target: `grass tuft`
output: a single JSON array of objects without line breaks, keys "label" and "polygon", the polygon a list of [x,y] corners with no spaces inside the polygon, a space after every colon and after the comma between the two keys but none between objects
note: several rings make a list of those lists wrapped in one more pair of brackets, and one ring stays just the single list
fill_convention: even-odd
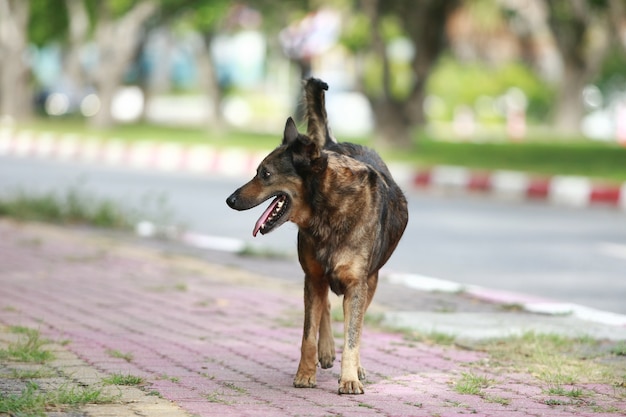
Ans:
[{"label": "grass tuft", "polygon": [[134,386],[141,385],[145,382],[144,378],[137,376],[128,374],[126,375],[119,373],[115,373],[110,376],[103,379],[102,382],[105,384],[111,385]]},{"label": "grass tuft", "polygon": [[20,335],[18,341],[9,344],[7,349],[0,349],[0,359],[34,363],[44,363],[54,359],[54,355],[49,351],[42,347],[50,342],[41,338],[38,330],[17,326],[9,328],[10,332]]},{"label": "grass tuft", "polygon": [[455,391],[461,394],[479,395],[482,394],[482,389],[486,388],[493,384],[494,381],[484,376],[478,375],[471,373],[463,373],[461,379],[455,383]]}]

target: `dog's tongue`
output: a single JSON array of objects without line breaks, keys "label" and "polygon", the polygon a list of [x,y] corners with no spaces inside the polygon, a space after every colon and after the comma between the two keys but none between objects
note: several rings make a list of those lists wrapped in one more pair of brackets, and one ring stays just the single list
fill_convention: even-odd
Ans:
[{"label": "dog's tongue", "polygon": [[263,213],[259,218],[255,224],[255,226],[253,231],[253,235],[255,238],[257,234],[261,228],[261,226],[265,223],[272,212],[276,206],[280,198],[281,197],[277,197]]}]

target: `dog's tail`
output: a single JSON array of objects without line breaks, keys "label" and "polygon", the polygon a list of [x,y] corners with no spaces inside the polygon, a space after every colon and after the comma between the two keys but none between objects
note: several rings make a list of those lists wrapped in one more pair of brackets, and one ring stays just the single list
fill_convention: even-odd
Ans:
[{"label": "dog's tail", "polygon": [[305,91],[307,126],[307,135],[322,148],[331,143],[337,142],[333,136],[328,123],[325,105],[325,90],[328,90],[328,85],[320,79],[310,78],[306,80],[304,87]]}]

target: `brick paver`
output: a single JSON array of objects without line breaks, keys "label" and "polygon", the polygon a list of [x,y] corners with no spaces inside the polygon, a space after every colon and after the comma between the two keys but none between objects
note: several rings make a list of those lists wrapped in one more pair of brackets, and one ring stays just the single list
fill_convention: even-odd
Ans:
[{"label": "brick paver", "polygon": [[[84,378],[100,378],[105,374],[120,373],[144,377],[148,383],[143,389],[173,402],[188,413],[203,416],[453,416],[471,414],[502,417],[525,416],[607,416],[626,415],[626,390],[622,387],[588,384],[581,387],[593,401],[578,401],[566,398],[557,403],[531,375],[491,366],[487,356],[477,352],[404,340],[402,335],[365,328],[361,356],[369,377],[362,396],[338,396],[337,391],[339,360],[331,370],[318,370],[318,386],[314,389],[296,389],[291,386],[299,357],[302,301],[301,286],[248,273],[234,266],[227,267],[148,248],[128,246],[113,239],[76,231],[33,225],[21,225],[4,221],[0,226],[0,324],[36,327],[49,339],[70,341],[64,348],[89,367],[78,369]],[[459,394],[453,386],[470,367],[473,373],[485,376],[493,382],[478,395]],[[161,405],[145,403],[141,415],[168,415]],[[108,406],[91,405],[83,410],[90,415],[107,415],[97,409]],[[341,324],[337,324],[337,347],[341,346]]]}]

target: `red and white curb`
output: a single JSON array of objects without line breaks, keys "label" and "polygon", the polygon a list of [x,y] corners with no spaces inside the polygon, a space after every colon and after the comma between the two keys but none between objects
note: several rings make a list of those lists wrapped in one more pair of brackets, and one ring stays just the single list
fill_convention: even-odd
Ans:
[{"label": "red and white curb", "polygon": [[6,129],[0,131],[0,155],[11,155],[25,157],[36,157],[69,161],[96,163],[140,169],[149,169],[167,172],[179,171],[202,174],[216,174],[228,176],[250,176],[268,152],[251,152],[244,149],[230,148],[224,149],[206,145],[188,145],[171,142],[154,142],[150,141],[126,142],[120,139],[101,140],[93,137],[82,138],[71,134],[35,133],[27,131],[14,132]]},{"label": "red and white curb", "polygon": [[[251,152],[245,149],[229,148],[224,149],[206,145],[146,141],[126,142],[120,139],[101,140],[93,137],[82,137],[72,134],[58,134],[47,132],[15,131],[8,128],[0,128],[0,155],[28,156],[91,163],[99,162],[107,165],[169,172],[173,171],[241,177],[251,176],[268,151]],[[390,168],[397,181],[404,186],[475,192],[506,198],[541,200],[556,204],[583,207],[593,205],[603,205],[626,210],[626,182],[620,185],[597,184],[585,177],[567,176],[556,176],[549,178],[537,177],[519,172],[500,170],[489,172],[471,170],[463,167],[439,166],[427,169],[416,169],[412,166],[400,164],[390,164]]]},{"label": "red and white curb", "polygon": [[447,166],[438,166],[430,169],[418,170],[412,178],[413,185],[419,188],[428,188],[447,189],[486,193],[505,198],[543,200],[555,204],[582,207],[593,205],[604,205],[626,210],[626,182],[619,185],[596,183],[585,177],[573,176],[538,177],[519,172],[500,170],[490,172],[476,171],[461,167]]}]

